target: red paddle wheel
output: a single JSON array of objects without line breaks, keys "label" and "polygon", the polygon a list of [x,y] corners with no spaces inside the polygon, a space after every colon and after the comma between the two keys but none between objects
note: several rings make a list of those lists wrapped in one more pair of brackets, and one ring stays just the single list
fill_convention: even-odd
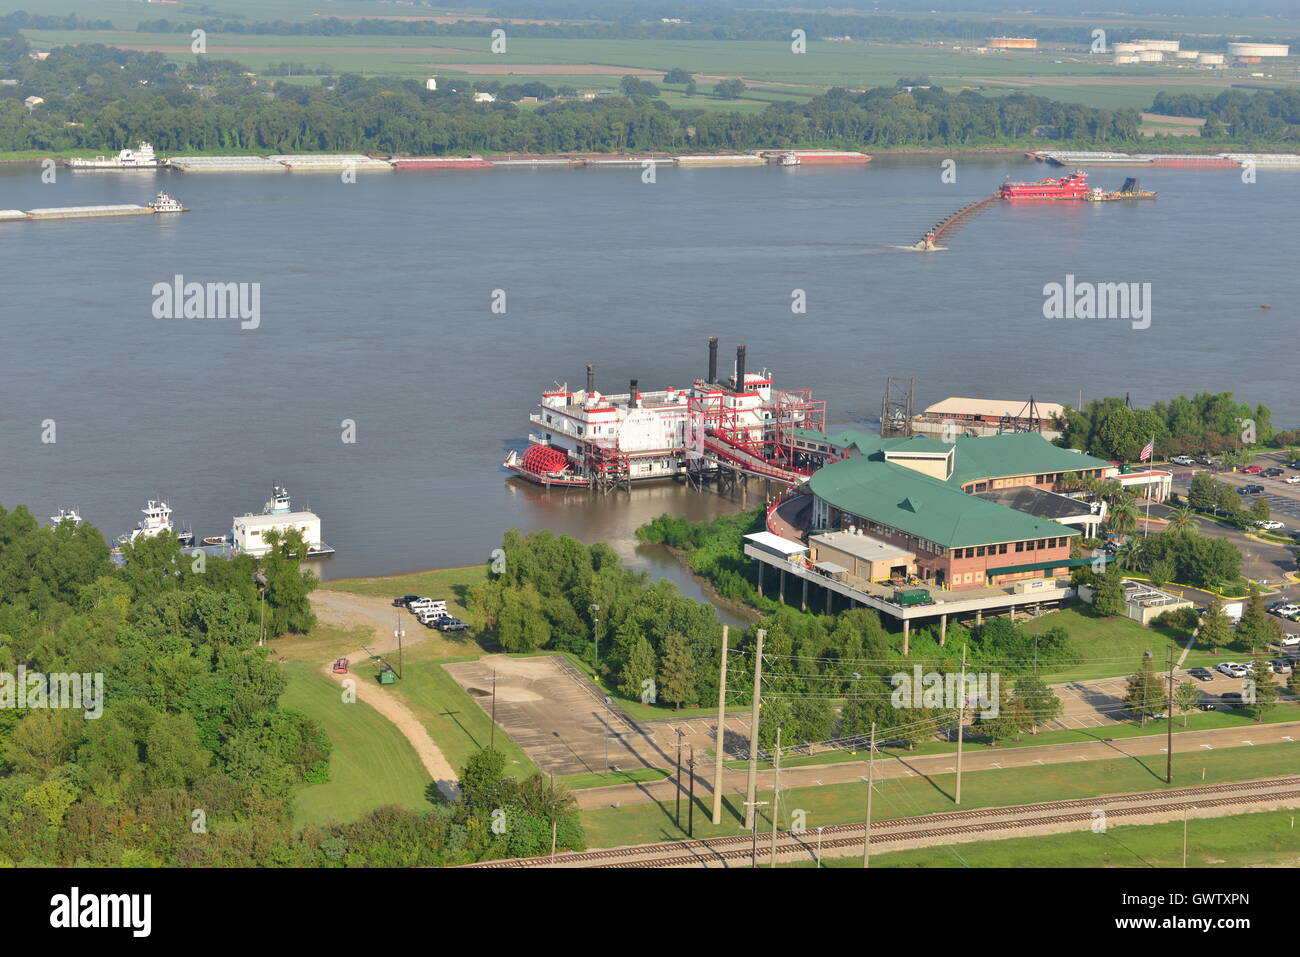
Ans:
[{"label": "red paddle wheel", "polygon": [[539,475],[546,475],[550,473],[562,472],[567,468],[568,460],[565,452],[557,448],[533,444],[529,446],[522,456],[519,464],[521,468]]}]

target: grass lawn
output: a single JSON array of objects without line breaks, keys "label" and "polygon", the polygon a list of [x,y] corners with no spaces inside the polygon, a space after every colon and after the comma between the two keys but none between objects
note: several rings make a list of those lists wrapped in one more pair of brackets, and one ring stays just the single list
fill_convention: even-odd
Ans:
[{"label": "grass lawn", "polygon": [[[1063,627],[1069,635],[1069,645],[1083,659],[1082,663],[1042,672],[1040,676],[1051,684],[1129,675],[1137,669],[1144,653],[1150,651],[1157,663],[1167,662],[1170,647],[1174,647],[1175,661],[1181,653],[1188,636],[1186,632],[1176,629],[1148,627],[1126,618],[1104,618],[1093,615],[1089,608],[1074,607],[1048,613],[1032,619],[1019,621],[1026,634],[1041,634],[1054,627]],[[1188,667],[1203,663],[1201,659],[1214,661],[1210,655],[1193,650],[1186,663]]]},{"label": "grass lawn", "polygon": [[359,701],[349,704],[342,703],[339,687],[310,663],[292,662],[283,666],[289,683],[280,701],[282,705],[300,710],[323,725],[334,745],[330,760],[330,781],[304,786],[294,797],[294,826],[299,827],[324,824],[329,821],[351,821],[380,806],[395,805],[419,810],[430,807],[424,792],[431,781],[413,748],[393,725],[367,705]]},{"label": "grass lawn", "polygon": [[[1165,735],[1164,721],[1152,721],[1145,728],[1134,722],[1123,722],[1086,730],[1056,730],[1042,731],[1036,735],[1026,734],[1019,740],[1004,740],[993,749],[978,739],[967,739],[964,748],[965,753],[984,753],[1018,748],[1093,741],[1105,738],[1130,738]],[[1251,716],[1244,711],[1235,709],[1231,711],[1194,712],[1183,715],[1176,714],[1173,723],[1174,734],[1230,727],[1245,729],[1258,726]],[[782,755],[782,767],[787,768],[865,760],[866,748],[854,752],[840,750],[820,752],[814,755]],[[920,744],[912,751],[893,748],[878,748],[878,754],[903,758],[942,753],[956,753],[956,743],[928,741]],[[1266,714],[1262,724],[1272,724],[1300,720],[1300,702],[1283,700],[1276,708]],[[742,769],[748,766],[743,759],[724,762],[728,768]],[[771,762],[759,761],[759,768],[766,769],[772,767]]]},{"label": "grass lawn", "polygon": [[[1163,790],[1164,755],[1147,757],[975,771],[963,776],[963,808],[1003,806],[1148,790]],[[1174,787],[1294,774],[1300,765],[1300,742],[1210,751],[1174,757]],[[591,848],[681,839],[686,836],[673,822],[673,802],[582,811],[582,819]],[[953,773],[924,778],[912,777],[882,780],[877,786],[873,814],[880,820],[952,810]],[[781,791],[781,824],[788,823],[788,809],[804,809],[808,827],[861,821],[866,803],[863,784],[838,784]],[[725,796],[723,823],[715,828],[710,821],[712,795],[697,795],[696,837],[731,835],[743,830],[742,795]],[[771,827],[769,808],[760,808],[760,832]],[[771,791],[759,794],[755,800],[771,800]]]},{"label": "grass lawn", "polygon": [[[426,729],[453,768],[460,770],[474,751],[487,746],[492,738],[492,723],[490,717],[441,665],[446,659],[439,659],[417,647],[404,657],[403,678],[384,690],[400,696]],[[522,778],[537,771],[537,767],[508,735],[498,727],[495,736],[494,746],[506,757],[506,773]],[[363,680],[373,680],[378,668],[369,662],[354,669]]]},{"label": "grass lawn", "polygon": [[350,578],[325,581],[319,585],[322,589],[391,599],[406,594],[418,594],[447,600],[449,612],[455,607],[454,615],[475,624],[465,603],[469,588],[487,578],[487,565],[473,565],[443,569],[436,569],[389,577]]},{"label": "grass lawn", "polygon": [[[1182,821],[1150,825],[1119,825],[1108,827],[1104,833],[1083,832],[968,843],[947,847],[937,847],[872,854],[870,866],[914,868],[941,867],[1075,867],[1132,867],[1179,868],[1183,866],[1183,825]],[[1296,827],[1296,811],[1278,810],[1188,821],[1186,866],[1190,868],[1264,866],[1297,866],[1300,862],[1300,831]],[[824,867],[861,867],[860,855],[823,859]],[[790,866],[814,867],[814,861]]]}]

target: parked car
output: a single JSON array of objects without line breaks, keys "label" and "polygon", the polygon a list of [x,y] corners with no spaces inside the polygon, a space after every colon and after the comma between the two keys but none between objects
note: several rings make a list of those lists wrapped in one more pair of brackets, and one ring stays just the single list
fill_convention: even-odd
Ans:
[{"label": "parked car", "polygon": [[469,624],[457,618],[447,615],[443,615],[433,622],[433,626],[442,632],[460,631],[468,629]]},{"label": "parked car", "polygon": [[1271,606],[1269,610],[1274,614],[1285,618],[1300,612],[1300,606],[1290,603],[1283,602]]},{"label": "parked car", "polygon": [[1288,484],[1300,484],[1300,475],[1289,475],[1283,480]]},{"label": "parked car", "polygon": [[419,600],[419,595],[406,595],[399,598],[395,598],[392,603],[394,607],[408,607],[411,602]]},{"label": "parked car", "polygon": [[1256,474],[1263,471],[1262,467],[1257,465],[1251,465],[1243,468],[1242,471],[1247,474]]},{"label": "parked car", "polygon": [[1263,470],[1260,474],[1269,477],[1276,477],[1284,474],[1284,469],[1276,467],[1271,467]]},{"label": "parked car", "polygon": [[1239,707],[1243,702],[1243,695],[1239,692],[1225,692],[1219,696],[1225,705],[1233,707]]},{"label": "parked car", "polygon": [[1291,674],[1293,669],[1292,662],[1288,659],[1275,659],[1269,663],[1273,673],[1284,675]]},{"label": "parked car", "polygon": [[1242,678],[1249,674],[1249,669],[1243,664],[1231,662],[1225,662],[1216,666],[1216,670],[1229,677],[1238,678]]},{"label": "parked car", "polygon": [[1179,455],[1174,457],[1170,460],[1172,464],[1183,466],[1190,466],[1195,464],[1195,460],[1191,457],[1186,455]]},{"label": "parked car", "polygon": [[1256,484],[1248,484],[1238,488],[1238,493],[1242,495],[1249,495],[1260,494],[1264,492],[1264,487]]},{"label": "parked car", "polygon": [[1264,520],[1255,523],[1256,527],[1267,530],[1276,530],[1284,528],[1284,523],[1276,520]]},{"label": "parked car", "polygon": [[1205,681],[1209,681],[1213,680],[1213,674],[1206,668],[1198,667],[1189,670],[1187,673],[1198,680]]}]

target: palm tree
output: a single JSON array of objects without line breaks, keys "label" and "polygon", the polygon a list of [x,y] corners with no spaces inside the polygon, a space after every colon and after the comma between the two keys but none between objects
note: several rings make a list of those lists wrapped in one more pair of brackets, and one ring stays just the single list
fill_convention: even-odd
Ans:
[{"label": "palm tree", "polygon": [[1116,552],[1116,560],[1120,567],[1130,571],[1139,571],[1144,569],[1145,565],[1146,539],[1140,537],[1127,539]]},{"label": "palm tree", "polygon": [[1195,527],[1197,515],[1196,510],[1190,506],[1185,505],[1175,507],[1171,510],[1169,518],[1169,526],[1170,530],[1189,529]]},{"label": "palm tree", "polygon": [[1111,531],[1121,535],[1130,535],[1136,530],[1138,523],[1138,510],[1131,499],[1125,498],[1111,504],[1106,523],[1107,528]]}]

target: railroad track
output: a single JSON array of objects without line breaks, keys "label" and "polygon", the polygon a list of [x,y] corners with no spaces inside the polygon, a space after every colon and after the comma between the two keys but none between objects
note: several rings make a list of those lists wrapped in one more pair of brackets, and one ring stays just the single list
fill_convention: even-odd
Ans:
[{"label": "railroad track", "polygon": [[[1300,799],[1300,776],[1173,789],[1156,794],[1145,792],[1004,807],[949,812],[872,822],[872,843],[889,843],[991,832],[1017,831],[1044,825],[1092,821],[1094,809],[1103,809],[1107,817],[1128,817],[1194,808],[1230,807],[1279,799]],[[577,865],[596,868],[631,868],[704,866],[748,859],[753,855],[751,833],[728,836],[560,854],[553,859],[547,856],[482,862],[468,867],[506,869]],[[862,846],[863,824],[846,824],[823,827],[821,844],[824,850]],[[777,836],[777,854],[813,853],[813,839],[809,830],[800,835],[786,832]],[[770,853],[770,838],[760,838],[759,857]]]}]

